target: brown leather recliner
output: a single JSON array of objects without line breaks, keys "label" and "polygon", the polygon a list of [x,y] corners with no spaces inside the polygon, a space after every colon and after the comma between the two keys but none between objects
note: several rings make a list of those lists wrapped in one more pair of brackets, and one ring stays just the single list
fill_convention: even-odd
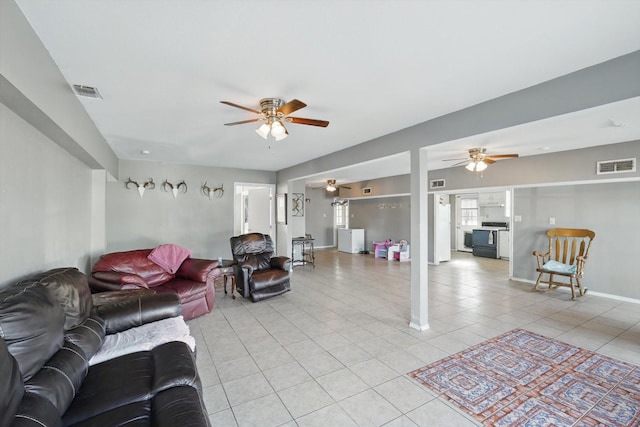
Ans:
[{"label": "brown leather recliner", "polygon": [[274,248],[272,238],[268,235],[257,233],[250,233],[230,238],[231,250],[236,266],[237,291],[246,298],[250,298],[254,302],[290,291],[289,272],[291,268],[291,259],[283,256],[274,256]]}]

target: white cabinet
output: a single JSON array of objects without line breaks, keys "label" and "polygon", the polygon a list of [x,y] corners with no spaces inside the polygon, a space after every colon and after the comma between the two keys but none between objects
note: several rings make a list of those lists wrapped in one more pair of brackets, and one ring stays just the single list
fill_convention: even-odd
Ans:
[{"label": "white cabinet", "polygon": [[510,231],[499,231],[498,240],[499,238],[498,247],[498,257],[504,259],[509,259],[510,243]]},{"label": "white cabinet", "polygon": [[338,229],[338,250],[342,252],[353,253],[359,253],[365,249],[364,244],[364,229]]}]

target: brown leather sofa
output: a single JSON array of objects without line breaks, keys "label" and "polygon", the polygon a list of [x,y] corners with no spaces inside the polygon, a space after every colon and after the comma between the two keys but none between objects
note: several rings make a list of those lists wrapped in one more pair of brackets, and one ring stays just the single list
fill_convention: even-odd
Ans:
[{"label": "brown leather sofa", "polygon": [[236,272],[237,290],[246,298],[250,298],[254,302],[282,294],[290,290],[290,283],[289,272],[291,268],[291,259],[283,256],[274,256],[273,241],[269,235],[258,233],[250,233],[230,238],[231,249],[236,266]]},{"label": "brown leather sofa", "polygon": [[212,260],[189,258],[185,259],[175,274],[171,274],[152,261],[148,257],[152,249],[135,250],[111,253],[102,255],[93,267],[89,283],[93,292],[143,288],[153,289],[157,293],[174,293],[178,295],[181,303],[183,317],[187,320],[209,313],[213,309],[215,301],[214,281],[220,274],[217,260]]},{"label": "brown leather sofa", "polygon": [[15,427],[103,426],[120,425],[153,426],[209,426],[209,421],[202,399],[201,387],[193,353],[186,343],[173,341],[157,346],[151,350],[131,353],[90,366],[88,361],[101,347],[106,334],[117,332],[146,323],[180,315],[179,299],[173,293],[144,296],[94,308],[86,276],[74,268],[61,268],[42,273],[0,290],[0,409],[0,426]]}]

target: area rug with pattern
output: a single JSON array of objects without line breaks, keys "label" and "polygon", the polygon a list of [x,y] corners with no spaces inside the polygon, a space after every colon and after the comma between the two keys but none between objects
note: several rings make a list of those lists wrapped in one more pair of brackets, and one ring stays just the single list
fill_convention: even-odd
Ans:
[{"label": "area rug with pattern", "polygon": [[407,374],[442,397],[452,402],[479,421],[488,426],[640,426],[640,367],[521,329],[515,329]]}]

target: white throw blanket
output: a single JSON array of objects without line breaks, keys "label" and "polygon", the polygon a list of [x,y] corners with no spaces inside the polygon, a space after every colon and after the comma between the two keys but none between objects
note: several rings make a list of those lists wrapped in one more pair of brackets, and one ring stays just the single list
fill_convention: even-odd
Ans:
[{"label": "white throw blanket", "polygon": [[150,323],[129,329],[129,330],[106,336],[103,344],[99,351],[90,359],[89,364],[92,365],[124,355],[140,351],[150,350],[158,345],[173,341],[182,341],[189,345],[192,351],[195,351],[195,340],[190,334],[189,326],[185,322],[182,316],[178,316]]}]

